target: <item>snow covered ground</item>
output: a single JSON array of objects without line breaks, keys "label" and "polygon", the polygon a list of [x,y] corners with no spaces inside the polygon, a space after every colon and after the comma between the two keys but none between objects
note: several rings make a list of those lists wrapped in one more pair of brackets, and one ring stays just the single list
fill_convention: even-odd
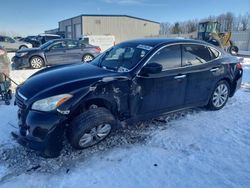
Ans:
[{"label": "snow covered ground", "polygon": [[[67,144],[61,155],[58,159],[43,159],[34,152],[17,145],[9,133],[14,130],[17,123],[15,106],[0,105],[0,187],[25,187],[29,188],[50,187],[122,187],[134,187],[138,188],[157,187],[234,187],[250,187],[250,114],[249,110],[250,102],[250,59],[245,59],[243,64],[244,68],[243,86],[221,111],[206,111],[202,109],[193,109],[173,114],[163,117],[159,120],[152,120],[127,129],[118,131],[97,146],[79,152],[74,150]],[[34,72],[21,70],[23,71],[12,71],[11,76],[20,83]]]}]

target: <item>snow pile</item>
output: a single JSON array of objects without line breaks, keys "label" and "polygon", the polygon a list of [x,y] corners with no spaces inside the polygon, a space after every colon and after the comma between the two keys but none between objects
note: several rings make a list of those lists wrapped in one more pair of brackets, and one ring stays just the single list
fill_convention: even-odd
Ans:
[{"label": "snow pile", "polygon": [[[68,161],[69,167],[63,168],[51,173],[40,173],[32,172],[24,173],[18,176],[12,171],[0,160],[0,187],[27,187],[25,188],[40,187],[104,187],[144,187],[142,188],[162,187],[250,187],[250,115],[249,111],[250,101],[250,90],[242,88],[237,92],[233,98],[230,98],[226,106],[221,111],[213,111],[197,110],[193,113],[189,113],[182,117],[161,126],[157,126],[152,130],[148,139],[144,144],[128,145],[95,154],[91,157],[75,161]],[[15,129],[10,124],[16,125],[16,107],[0,105],[0,142],[5,149],[7,143],[18,148],[10,138],[9,132]],[[250,83],[250,62],[245,61],[243,83]]]}]

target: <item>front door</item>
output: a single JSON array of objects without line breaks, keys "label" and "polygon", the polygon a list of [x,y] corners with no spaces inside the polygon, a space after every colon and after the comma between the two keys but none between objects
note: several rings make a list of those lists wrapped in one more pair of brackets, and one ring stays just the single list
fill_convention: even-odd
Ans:
[{"label": "front door", "polygon": [[47,64],[49,65],[53,65],[69,63],[67,59],[66,46],[65,42],[63,41],[59,41],[54,43],[48,48],[49,49],[45,51],[45,55],[47,60]]},{"label": "front door", "polygon": [[135,82],[141,87],[141,102],[137,104],[139,105],[137,113],[139,115],[150,113],[154,113],[158,112],[159,113],[174,110],[183,106],[184,104],[184,100],[185,92],[187,81],[186,75],[182,73],[181,62],[181,45],[173,45],[171,46],[163,47],[154,54],[147,63],[157,63],[162,65],[162,70],[160,73],[144,75],[140,74],[135,78]]}]

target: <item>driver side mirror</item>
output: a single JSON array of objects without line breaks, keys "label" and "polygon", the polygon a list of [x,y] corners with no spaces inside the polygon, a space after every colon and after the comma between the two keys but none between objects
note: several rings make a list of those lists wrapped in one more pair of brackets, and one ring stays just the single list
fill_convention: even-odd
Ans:
[{"label": "driver side mirror", "polygon": [[162,70],[162,65],[158,63],[154,62],[150,63],[149,63],[144,66],[141,70],[140,74],[144,75],[145,74],[156,74],[161,72]]}]

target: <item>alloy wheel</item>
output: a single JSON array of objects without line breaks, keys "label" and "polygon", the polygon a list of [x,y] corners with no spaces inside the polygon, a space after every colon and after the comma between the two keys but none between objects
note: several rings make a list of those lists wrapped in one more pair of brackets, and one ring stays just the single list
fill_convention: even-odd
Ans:
[{"label": "alloy wheel", "polygon": [[41,58],[35,57],[33,59],[32,57],[31,63],[31,67],[37,69],[41,68],[43,65],[43,60]]},{"label": "alloy wheel", "polygon": [[228,97],[228,92],[229,94],[228,88],[226,84],[222,83],[223,84],[218,85],[213,94],[212,101],[213,105],[217,108],[219,108],[223,106],[226,102]]},{"label": "alloy wheel", "polygon": [[83,62],[89,62],[93,60],[93,57],[90,55],[85,55],[83,58]]},{"label": "alloy wheel", "polygon": [[86,132],[85,133],[80,139],[79,142],[79,146],[83,148],[91,146],[97,143],[102,140],[106,137],[107,137],[110,132],[112,127],[111,126],[110,124],[102,124],[100,125],[99,125]]}]

